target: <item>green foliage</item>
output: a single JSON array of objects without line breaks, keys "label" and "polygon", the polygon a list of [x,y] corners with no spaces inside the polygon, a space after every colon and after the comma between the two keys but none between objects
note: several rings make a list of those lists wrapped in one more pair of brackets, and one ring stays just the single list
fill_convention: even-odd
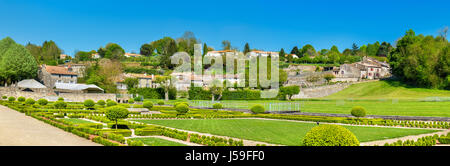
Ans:
[{"label": "green foliage", "polygon": [[11,38],[8,37],[0,41],[0,80],[10,83],[23,80],[24,79],[33,78],[37,77],[38,65],[35,59],[25,47],[21,45],[14,42]]},{"label": "green foliage", "polygon": [[117,102],[110,100],[112,101],[108,101],[107,103],[107,107],[116,106],[117,104]]},{"label": "green foliage", "polygon": [[92,100],[90,99],[88,99],[84,101],[84,106],[88,108],[91,108],[95,106],[95,102]]},{"label": "green foliage", "polygon": [[63,109],[67,107],[67,103],[63,101],[57,100],[59,101],[57,101],[52,105],[57,109]]},{"label": "green foliage", "polygon": [[121,46],[115,43],[108,43],[104,48],[102,47],[97,50],[99,51],[97,51],[102,58],[113,59],[120,59],[124,58],[125,51],[124,50]]},{"label": "green foliage", "polygon": [[[165,95],[165,93],[164,88],[158,87],[160,88],[140,88],[136,89],[136,91],[139,95],[144,97],[146,99],[164,99]],[[169,88],[169,99],[173,100],[176,99],[176,88]],[[135,100],[137,101],[136,98]]]},{"label": "green foliage", "polygon": [[153,103],[150,101],[146,101],[143,103],[143,107],[149,109],[147,110],[151,110],[152,106],[153,108]]},{"label": "green foliage", "polygon": [[59,97],[58,100],[59,101],[64,101],[64,98],[63,97]]},{"label": "green foliage", "polygon": [[353,107],[351,111],[351,115],[355,116],[356,117],[365,117],[366,115],[366,111],[364,107],[358,106],[354,106],[356,107]]},{"label": "green foliage", "polygon": [[21,96],[16,99],[20,102],[23,102],[27,99],[25,97]]},{"label": "green foliage", "polygon": [[189,90],[188,91],[189,96],[189,100],[209,100],[211,99],[211,95],[212,95],[210,91],[205,90],[201,87],[197,87],[191,86]]},{"label": "green foliage", "polygon": [[7,96],[2,96],[2,99],[7,99]]},{"label": "green foliage", "polygon": [[177,105],[176,106],[176,110],[178,113],[179,114],[186,114],[189,110],[189,106],[185,104],[179,104]]},{"label": "green foliage", "polygon": [[450,85],[447,77],[450,75],[450,43],[441,37],[437,37],[435,38],[431,36],[415,35],[414,31],[410,30],[397,42],[397,46],[389,57],[389,62],[392,69],[392,73],[396,76],[400,78],[405,82],[419,86],[429,88],[450,89]]},{"label": "green foliage", "polygon": [[11,96],[11,97],[8,98],[8,101],[12,102],[16,100],[16,98]]},{"label": "green foliage", "polygon": [[130,98],[128,101],[129,104],[134,104],[135,102],[133,98]]},{"label": "green foliage", "polygon": [[300,90],[300,87],[295,85],[291,86],[288,86],[282,87],[281,86],[280,91],[283,96],[283,97],[287,95],[289,100],[291,100],[292,96],[298,94],[299,94]]},{"label": "green foliage", "polygon": [[124,82],[127,86],[127,89],[130,90],[134,88],[139,84],[139,80],[136,78],[126,78],[124,81]]},{"label": "green foliage", "polygon": [[30,105],[31,105],[35,104],[35,100],[31,98],[27,98],[29,99],[26,99],[25,104]]},{"label": "green foliage", "polygon": [[136,140],[136,141],[131,139],[127,139],[127,142],[128,146],[144,146],[144,143],[142,141],[138,140]]},{"label": "green foliage", "polygon": [[189,106],[189,103],[187,102],[175,102],[173,105],[175,109],[177,105],[184,104],[188,106]]},{"label": "green foliage", "polygon": [[161,100],[156,103],[159,105],[164,105],[165,104],[163,100]]},{"label": "green foliage", "polygon": [[98,100],[97,103],[98,105],[103,106],[107,103],[103,100]]},{"label": "green foliage", "polygon": [[43,98],[42,98],[37,101],[39,105],[44,106],[48,104],[48,100],[47,100]]},{"label": "green foliage", "polygon": [[146,56],[152,56],[152,55],[154,51],[154,49],[151,44],[146,44],[148,43],[144,44],[143,44],[140,49],[140,54]]},{"label": "green foliage", "polygon": [[257,105],[252,106],[250,110],[254,113],[257,114],[261,114],[265,112],[265,108],[261,105],[257,104]]},{"label": "green foliage", "polygon": [[261,93],[259,90],[255,90],[243,89],[245,90],[241,90],[231,91],[225,90],[222,94],[222,99],[225,100],[257,100],[261,99]]},{"label": "green foliage", "polygon": [[332,74],[324,74],[323,77],[327,82],[328,83],[333,79],[336,77]]},{"label": "green foliage", "polygon": [[110,120],[115,122],[116,130],[117,128],[117,121],[120,119],[124,119],[128,117],[129,113],[127,109],[123,107],[119,106],[114,106],[106,109],[106,117]]},{"label": "green foliage", "polygon": [[347,129],[341,126],[335,125],[321,125],[314,127],[307,133],[303,139],[303,145],[306,146],[359,146],[359,142],[355,135]]},{"label": "green foliage", "polygon": [[222,109],[223,107],[224,106],[220,103],[215,103],[214,105],[213,103],[213,108],[216,109]]}]

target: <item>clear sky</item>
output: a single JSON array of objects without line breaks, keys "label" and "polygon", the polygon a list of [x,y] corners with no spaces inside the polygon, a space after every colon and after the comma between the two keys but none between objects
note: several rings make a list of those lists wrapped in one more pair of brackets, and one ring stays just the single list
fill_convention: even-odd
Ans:
[{"label": "clear sky", "polygon": [[226,0],[222,1],[210,0],[199,1],[191,0],[157,0],[153,1],[123,0],[28,0],[0,0],[0,39],[10,35],[17,43],[25,44],[29,42],[40,45],[46,40],[53,40],[64,50],[66,54],[73,55],[75,50],[90,51],[111,42],[119,43],[127,52],[139,52],[140,45],[168,36],[175,38],[180,37],[184,31],[193,31],[197,38],[216,49],[220,49],[222,40],[229,40],[233,46],[242,49],[245,43],[249,43],[251,48],[262,49],[268,51],[277,51],[282,48],[289,52],[293,46],[302,46],[306,44],[312,44],[317,50],[337,45],[340,51],[351,47],[352,43],[356,43],[360,46],[369,42],[382,41],[394,42],[404,34],[406,30],[412,29],[417,33],[429,35],[436,35],[438,30],[445,26],[450,26],[450,0],[428,0],[424,1],[404,0],[378,0],[374,1],[348,0],[333,1],[317,0],[300,1],[276,0]]}]

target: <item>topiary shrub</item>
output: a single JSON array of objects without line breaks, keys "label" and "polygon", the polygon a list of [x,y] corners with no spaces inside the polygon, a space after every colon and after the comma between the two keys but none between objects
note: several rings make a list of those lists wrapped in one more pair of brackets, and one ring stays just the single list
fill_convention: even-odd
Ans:
[{"label": "topiary shrub", "polygon": [[335,125],[321,125],[314,127],[307,133],[303,139],[303,145],[306,146],[359,146],[359,142],[354,134],[347,129],[341,126]]},{"label": "topiary shrub", "polygon": [[7,96],[2,96],[2,99],[7,99]]},{"label": "topiary shrub", "polygon": [[52,105],[57,109],[63,109],[67,107],[67,103],[63,101],[57,100],[59,101],[57,101]]},{"label": "topiary shrub", "polygon": [[176,106],[180,104],[184,104],[188,106],[189,106],[189,103],[187,102],[175,102],[174,104],[174,108],[176,108]]},{"label": "topiary shrub", "polygon": [[89,99],[88,99],[84,101],[84,106],[88,108],[93,108],[95,106],[95,102],[93,100]]},{"label": "topiary shrub", "polygon": [[149,110],[153,107],[153,103],[150,101],[146,101],[143,103],[143,107],[148,109]]},{"label": "topiary shrub", "polygon": [[31,98],[27,98],[29,99],[26,99],[25,104],[30,105],[31,105],[35,104],[35,100]]},{"label": "topiary shrub", "polygon": [[8,101],[12,102],[16,100],[16,98],[11,96],[11,97],[8,98]]},{"label": "topiary shrub", "polygon": [[164,105],[165,104],[164,101],[160,100],[160,102],[159,100],[157,104],[160,105]]},{"label": "topiary shrub", "polygon": [[117,105],[117,102],[111,100],[107,102],[107,106],[109,107]]},{"label": "topiary shrub", "polygon": [[265,112],[265,108],[261,105],[257,104],[257,105],[252,106],[250,110],[254,113],[256,114],[260,114]]},{"label": "topiary shrub", "polygon": [[220,103],[215,103],[214,105],[213,103],[213,108],[216,109],[222,109],[223,107],[224,106]]},{"label": "topiary shrub", "polygon": [[178,114],[186,114],[189,110],[189,106],[185,104],[178,104],[176,107],[176,112],[177,110]]},{"label": "topiary shrub", "polygon": [[43,106],[48,104],[48,100],[47,100],[43,98],[42,98],[37,101],[39,105]]},{"label": "topiary shrub", "polygon": [[96,102],[98,103],[97,104],[101,106],[105,106],[106,102],[104,100],[100,100]]},{"label": "topiary shrub", "polygon": [[354,107],[353,107],[351,111],[351,115],[357,117],[364,117],[366,116],[366,112],[365,108],[364,108],[360,106],[356,106]]},{"label": "topiary shrub", "polygon": [[21,96],[16,99],[20,102],[23,102],[27,99],[25,97]]},{"label": "topiary shrub", "polygon": [[59,97],[58,100],[59,101],[64,101],[64,98],[63,97]]},{"label": "topiary shrub", "polygon": [[127,118],[129,113],[127,109],[123,107],[119,106],[114,106],[106,109],[106,116],[109,120],[114,121],[115,121],[115,127],[117,130],[117,123],[119,119],[123,119]]},{"label": "topiary shrub", "polygon": [[134,104],[135,103],[134,98],[133,100],[132,98],[128,100],[129,105],[130,104]]}]

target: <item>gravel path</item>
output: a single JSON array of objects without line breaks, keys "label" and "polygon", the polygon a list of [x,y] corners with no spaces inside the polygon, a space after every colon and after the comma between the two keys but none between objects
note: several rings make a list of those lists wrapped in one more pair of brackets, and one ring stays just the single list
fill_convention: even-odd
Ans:
[{"label": "gravel path", "polygon": [[203,145],[189,142],[176,139],[168,137],[162,136],[134,136],[132,137],[127,137],[127,139],[132,138],[157,138],[164,139],[170,141],[179,143],[184,144],[188,146],[205,146]]},{"label": "gravel path", "polygon": [[0,146],[101,146],[101,145],[81,137],[72,134],[28,116],[24,114],[11,109],[4,106],[0,104]]}]

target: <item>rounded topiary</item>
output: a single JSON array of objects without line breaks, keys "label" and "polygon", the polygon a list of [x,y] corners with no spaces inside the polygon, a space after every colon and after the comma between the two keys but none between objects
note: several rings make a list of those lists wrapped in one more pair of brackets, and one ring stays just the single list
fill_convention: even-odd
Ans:
[{"label": "rounded topiary", "polygon": [[153,107],[153,103],[150,101],[146,101],[143,103],[143,107],[149,109],[149,110]]},{"label": "rounded topiary", "polygon": [[135,102],[135,100],[131,98],[131,99],[128,100],[129,105],[130,104],[134,104]]},{"label": "rounded topiary", "polygon": [[359,146],[359,142],[355,135],[347,129],[341,126],[335,125],[321,125],[314,127],[307,133],[303,139],[303,145],[306,146]]},{"label": "rounded topiary", "polygon": [[107,106],[109,107],[117,105],[117,102],[111,100],[107,102]]},{"label": "rounded topiary", "polygon": [[353,107],[351,111],[351,115],[355,116],[356,117],[365,117],[366,115],[366,111],[364,107],[358,106],[354,106],[356,107]]},{"label": "rounded topiary", "polygon": [[174,105],[175,109],[176,107],[176,106],[180,104],[184,104],[188,106],[189,106],[189,103],[187,102],[175,102]]},{"label": "rounded topiary", "polygon": [[57,101],[53,104],[56,109],[63,109],[67,107],[67,103],[63,101],[57,100],[59,101]]},{"label": "rounded topiary", "polygon": [[222,109],[223,107],[224,106],[220,103],[215,103],[214,105],[213,103],[213,108],[216,109]]},{"label": "rounded topiary", "polygon": [[261,105],[257,104],[258,105],[255,105],[251,107],[251,111],[256,114],[260,114],[265,112],[265,108]]},{"label": "rounded topiary", "polygon": [[92,100],[90,99],[88,99],[84,101],[84,106],[88,108],[91,108],[95,106],[95,102]]},{"label": "rounded topiary", "polygon": [[47,100],[43,98],[42,98],[37,101],[39,105],[43,106],[48,104],[48,100]]},{"label": "rounded topiary", "polygon": [[160,100],[160,102],[159,100],[157,104],[160,105],[164,105],[166,103],[164,101]]},{"label": "rounded topiary", "polygon": [[7,96],[2,96],[2,99],[7,99]]},{"label": "rounded topiary", "polygon": [[8,101],[12,102],[16,100],[16,98],[11,96],[11,97],[8,98]]},{"label": "rounded topiary", "polygon": [[98,102],[97,100],[97,104],[101,106],[103,106],[107,103],[103,100],[99,100]]},{"label": "rounded topiary", "polygon": [[20,102],[23,102],[27,99],[25,97],[21,96],[16,99]]},{"label": "rounded topiary", "polygon": [[180,114],[186,114],[189,110],[189,106],[185,104],[178,104],[176,107],[176,111]]},{"label": "rounded topiary", "polygon": [[58,100],[59,101],[64,101],[64,98],[63,97],[59,97]]},{"label": "rounded topiary", "polygon": [[31,98],[27,98],[29,99],[26,99],[25,103],[28,105],[32,105],[35,104],[35,100]]},{"label": "rounded topiary", "polygon": [[107,118],[112,121],[115,121],[115,127],[117,130],[117,123],[119,119],[124,119],[128,117],[129,112],[126,108],[119,106],[114,106],[106,109],[106,113],[105,113]]}]

